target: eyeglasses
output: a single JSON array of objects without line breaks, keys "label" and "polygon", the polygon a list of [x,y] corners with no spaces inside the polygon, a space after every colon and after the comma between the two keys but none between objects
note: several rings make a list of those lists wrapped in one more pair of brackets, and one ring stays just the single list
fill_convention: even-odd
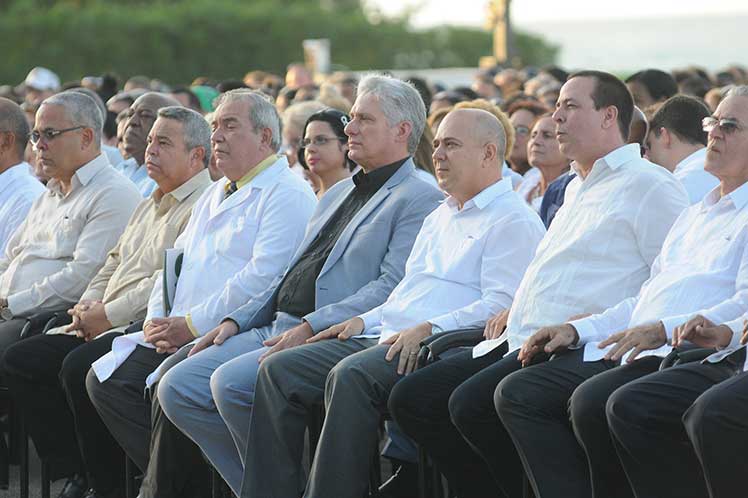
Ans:
[{"label": "eyeglasses", "polygon": [[702,120],[702,130],[708,133],[712,131],[717,127],[726,135],[731,134],[736,131],[743,130],[742,126],[736,120],[728,118],[719,119],[712,117],[707,117]]},{"label": "eyeglasses", "polygon": [[32,145],[36,146],[42,138],[49,142],[62,134],[67,132],[85,128],[84,126],[77,126],[73,127],[59,130],[49,128],[39,131],[34,131],[29,135],[29,139]]},{"label": "eyeglasses", "polygon": [[515,131],[516,134],[523,135],[528,135],[530,131],[530,130],[527,126],[519,125],[514,127]]},{"label": "eyeglasses", "polygon": [[314,137],[310,139],[306,138],[301,141],[301,147],[306,149],[309,145],[313,145],[317,147],[321,147],[332,141],[336,140],[341,142],[348,139],[347,138],[337,137],[332,137],[320,135]]}]

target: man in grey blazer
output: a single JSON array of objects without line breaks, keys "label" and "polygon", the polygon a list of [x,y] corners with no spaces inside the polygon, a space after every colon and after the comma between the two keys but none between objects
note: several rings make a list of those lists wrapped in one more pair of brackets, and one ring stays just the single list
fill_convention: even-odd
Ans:
[{"label": "man in grey blazer", "polygon": [[425,124],[425,107],[419,94],[410,84],[384,76],[369,76],[361,82],[351,121],[345,123],[350,157],[363,168],[351,179],[337,183],[321,200],[308,226],[305,238],[284,275],[276,279],[267,290],[225,318],[219,326],[207,333],[193,349],[189,358],[171,367],[158,384],[158,400],[164,414],[196,443],[236,493],[240,492],[256,376],[261,364],[283,350],[292,353],[318,332],[382,304],[404,275],[405,263],[424,219],[444,197],[440,191],[417,176],[411,156],[416,148]]}]

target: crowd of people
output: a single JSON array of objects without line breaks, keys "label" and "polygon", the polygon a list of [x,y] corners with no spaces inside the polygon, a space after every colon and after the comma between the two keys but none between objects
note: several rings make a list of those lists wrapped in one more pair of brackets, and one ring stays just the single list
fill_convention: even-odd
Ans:
[{"label": "crowd of people", "polygon": [[[741,497],[748,415],[746,344],[748,340],[748,71],[736,66],[711,75],[697,68],[680,71],[641,70],[624,80],[596,69],[567,73],[559,67],[480,70],[471,85],[448,88],[418,78],[346,73],[317,78],[302,64],[291,64],[284,78],[257,70],[240,80],[215,82],[203,77],[182,88],[137,75],[120,87],[115,76],[88,77],[63,85],[52,70],[36,66],[21,85],[0,87],[0,378],[52,478],[66,480],[57,498],[125,498],[124,456],[138,466],[141,498],[209,497],[213,468],[235,496],[243,498],[411,498],[418,494],[418,449],[423,450],[457,498],[522,497]],[[427,338],[482,327],[482,342],[452,350],[441,360],[419,366],[418,353]],[[388,415],[383,454],[392,464],[392,477],[377,490],[369,485],[384,413]],[[705,360],[659,369],[672,349],[706,348]],[[51,329],[31,318],[52,312],[58,321]]]}]

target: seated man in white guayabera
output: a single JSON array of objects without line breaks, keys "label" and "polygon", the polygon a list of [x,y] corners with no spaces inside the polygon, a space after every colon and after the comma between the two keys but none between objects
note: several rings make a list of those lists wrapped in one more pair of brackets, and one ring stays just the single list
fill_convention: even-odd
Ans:
[{"label": "seated man in white guayabera", "polygon": [[103,121],[100,110],[91,98],[80,93],[62,92],[43,101],[37,112],[35,126],[29,139],[37,151],[38,163],[50,179],[43,194],[35,201],[26,218],[9,240],[0,260],[0,352],[18,340],[27,317],[42,311],[65,310],[77,303],[90,281],[105,262],[108,253],[117,242],[141,198],[132,183],[114,170],[100,150]]},{"label": "seated man in white guayabera", "polygon": [[[510,180],[501,178],[501,161],[505,146],[505,133],[498,119],[486,111],[476,109],[452,110],[441,123],[435,138],[433,158],[439,185],[450,197],[426,219],[408,260],[404,278],[382,306],[316,334],[307,346],[273,356],[259,375],[250,432],[244,493],[250,496],[291,496],[300,482],[266,476],[275,466],[301,466],[294,451],[304,445],[299,435],[308,413],[324,403],[326,415],[304,497],[362,497],[367,489],[371,452],[379,440],[378,427],[392,387],[404,376],[413,371],[422,339],[443,331],[483,326],[489,317],[510,306],[516,290],[546,230],[539,218],[513,190]],[[263,448],[280,448],[269,455]]]},{"label": "seated man in white guayabera", "polygon": [[677,95],[664,102],[653,116],[646,142],[647,155],[648,159],[672,172],[683,185],[689,196],[690,203],[695,204],[699,202],[720,183],[718,178],[705,170],[707,134],[702,127],[702,121],[710,116],[710,110],[701,99],[684,95]]},{"label": "seated man in white guayabera", "polygon": [[4,251],[7,243],[13,233],[24,220],[33,203],[45,190],[44,185],[32,175],[30,165],[24,161],[24,152],[28,141],[29,127],[23,111],[20,106],[8,99],[0,98],[0,255]]},{"label": "seated man in white guayabera", "polygon": [[[311,222],[305,239],[286,273],[261,296],[232,313],[192,351],[204,349],[170,370],[159,385],[158,397],[166,415],[198,444],[231,487],[238,495],[244,469],[242,458],[246,447],[256,372],[262,363],[284,350],[292,351],[322,330],[372,309],[383,303],[404,275],[406,261],[425,218],[445,198],[438,189],[419,178],[411,156],[416,150],[425,122],[425,106],[419,93],[411,84],[388,77],[372,75],[362,79],[350,118],[343,131],[348,137],[349,157],[363,168],[357,174],[334,185],[320,201],[320,205]],[[218,409],[230,397],[238,408],[229,412]],[[172,454],[171,461],[181,457]]]},{"label": "seated man in white guayabera", "polygon": [[[264,292],[285,269],[303,238],[306,225],[316,205],[316,198],[306,183],[291,171],[285,158],[276,154],[280,144],[280,119],[272,103],[261,93],[248,90],[234,90],[223,95],[213,116],[212,149],[227,180],[214,183],[196,203],[188,225],[174,246],[184,250],[182,266],[170,311],[164,309],[162,282],[155,283],[150,299],[143,332],[114,339],[112,350],[94,363],[87,379],[87,387],[91,400],[111,433],[140,469],[146,473],[141,492],[142,496],[181,497],[205,493],[205,479],[193,470],[204,465],[193,444],[185,438],[181,442],[185,448],[176,453],[194,456],[178,469],[150,456],[159,454],[159,445],[151,442],[150,402],[142,397],[147,377],[172,353],[214,328],[224,316]],[[157,414],[158,402],[152,407]]]}]

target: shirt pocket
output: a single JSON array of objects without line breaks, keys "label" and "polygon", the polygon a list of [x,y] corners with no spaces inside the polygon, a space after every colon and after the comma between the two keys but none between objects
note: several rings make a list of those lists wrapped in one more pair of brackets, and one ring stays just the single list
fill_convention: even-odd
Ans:
[{"label": "shirt pocket", "polygon": [[258,224],[243,217],[234,220],[229,226],[224,226],[218,239],[218,247],[216,247],[216,253],[230,257],[243,256],[245,257],[252,254],[257,235],[259,228]]},{"label": "shirt pocket", "polygon": [[72,258],[81,234],[85,226],[85,220],[75,217],[65,216],[57,225],[54,231],[49,238],[49,254],[52,259],[59,259]]}]

